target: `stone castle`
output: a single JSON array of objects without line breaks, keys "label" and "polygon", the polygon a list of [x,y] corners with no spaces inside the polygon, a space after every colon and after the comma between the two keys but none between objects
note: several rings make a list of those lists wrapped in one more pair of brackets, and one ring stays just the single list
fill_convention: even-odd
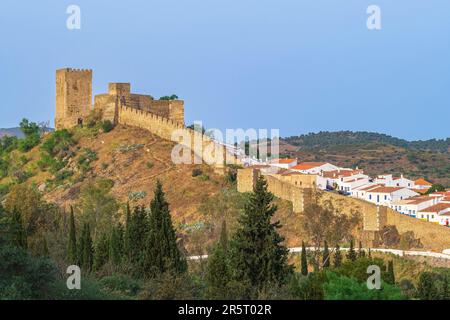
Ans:
[{"label": "stone castle", "polygon": [[[190,149],[194,157],[193,163],[199,163],[194,159],[205,159],[204,150],[211,150],[211,144],[215,145],[211,153],[215,156],[218,151],[219,156],[213,166],[221,168],[225,167],[225,159],[233,159],[237,161],[235,156],[229,153],[226,147],[199,132],[186,128],[184,120],[184,100],[156,100],[151,96],[131,93],[131,83],[110,83],[108,93],[96,95],[92,105],[92,70],[65,68],[56,71],[56,105],[55,130],[68,129],[84,123],[93,110],[98,111],[103,120],[109,120],[115,125],[120,124],[138,127],[146,130],[164,139],[173,141]],[[180,134],[190,139],[179,139]],[[175,139],[173,134],[176,130],[178,135]],[[198,147],[198,140],[201,144],[201,148]]]},{"label": "stone castle", "polygon": [[103,120],[109,120],[114,124],[119,124],[121,121],[121,113],[126,109],[131,109],[148,113],[167,119],[171,120],[175,123],[184,125],[184,102],[181,100],[156,100],[151,96],[131,93],[131,87],[130,83],[110,83],[108,93],[96,95],[94,99],[94,103],[92,106],[92,70],[64,68],[56,71],[56,108],[55,127],[57,130],[62,129],[67,129],[83,123],[93,110],[101,111]]}]

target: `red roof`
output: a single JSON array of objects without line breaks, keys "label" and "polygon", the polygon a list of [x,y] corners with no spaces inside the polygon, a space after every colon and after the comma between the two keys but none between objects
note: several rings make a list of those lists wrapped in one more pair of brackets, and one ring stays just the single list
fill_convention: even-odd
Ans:
[{"label": "red roof", "polygon": [[421,178],[415,181],[416,186],[417,185],[426,186],[432,186],[432,183],[429,182],[422,178]]},{"label": "red roof", "polygon": [[297,161],[297,159],[275,159],[270,162],[272,163],[285,164],[289,164],[293,162]]},{"label": "red roof", "polygon": [[419,211],[421,212],[434,212],[438,213],[446,209],[450,208],[450,203],[438,203],[438,204],[431,206],[422,210]]},{"label": "red roof", "polygon": [[303,162],[291,168],[292,169],[303,170],[307,170],[312,168],[319,167],[327,163],[325,162]]},{"label": "red roof", "polygon": [[369,191],[369,192],[376,193],[391,193],[405,188],[401,187],[388,187],[382,186],[375,189]]}]

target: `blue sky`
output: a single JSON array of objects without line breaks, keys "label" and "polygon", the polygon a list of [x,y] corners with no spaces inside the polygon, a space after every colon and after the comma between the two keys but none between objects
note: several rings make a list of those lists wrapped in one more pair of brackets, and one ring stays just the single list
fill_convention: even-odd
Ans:
[{"label": "blue sky", "polygon": [[[16,126],[23,116],[35,121],[52,120],[54,115],[55,69],[63,67],[94,68],[94,94],[106,92],[108,82],[131,82],[133,92],[151,94],[155,97],[175,93],[185,100],[186,123],[201,119],[208,128],[279,128],[282,136],[294,135],[323,130],[364,130],[381,132],[408,139],[444,138],[450,136],[450,2],[446,0],[307,0],[219,0],[101,1],[97,0],[79,1],[42,0],[38,2],[2,0],[0,8],[0,127]],[[381,7],[382,31],[369,31],[366,27],[366,9],[371,3]],[[67,30],[66,25],[66,9],[71,3],[81,7],[81,30]]]}]

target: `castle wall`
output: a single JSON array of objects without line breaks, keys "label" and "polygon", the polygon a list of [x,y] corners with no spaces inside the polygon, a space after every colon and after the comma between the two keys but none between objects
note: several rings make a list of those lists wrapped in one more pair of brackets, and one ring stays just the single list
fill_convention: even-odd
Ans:
[{"label": "castle wall", "polygon": [[[205,155],[210,154],[214,157],[216,156],[215,151],[208,153],[212,146],[217,148],[218,156],[218,161],[212,165],[222,168],[225,166],[225,160],[234,158],[234,156],[228,153],[225,147],[216,143],[208,137],[200,133],[190,129],[185,128],[184,125],[173,120],[142,110],[126,107],[118,107],[118,123],[120,124],[134,126],[150,131],[150,132],[159,136],[164,139],[175,142],[188,148],[192,151],[190,163],[202,163],[200,162],[194,162],[195,158],[200,159],[205,159]],[[183,139],[178,140],[179,136],[187,137],[186,141]],[[177,134],[174,135],[175,130]]]}]

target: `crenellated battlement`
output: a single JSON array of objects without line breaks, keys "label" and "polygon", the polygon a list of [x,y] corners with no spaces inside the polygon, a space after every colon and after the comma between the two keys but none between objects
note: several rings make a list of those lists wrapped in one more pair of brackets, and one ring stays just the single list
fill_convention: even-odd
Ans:
[{"label": "crenellated battlement", "polygon": [[86,69],[70,68],[65,68],[61,69],[58,69],[57,72],[63,72],[80,73],[93,73],[93,70],[91,69]]}]

